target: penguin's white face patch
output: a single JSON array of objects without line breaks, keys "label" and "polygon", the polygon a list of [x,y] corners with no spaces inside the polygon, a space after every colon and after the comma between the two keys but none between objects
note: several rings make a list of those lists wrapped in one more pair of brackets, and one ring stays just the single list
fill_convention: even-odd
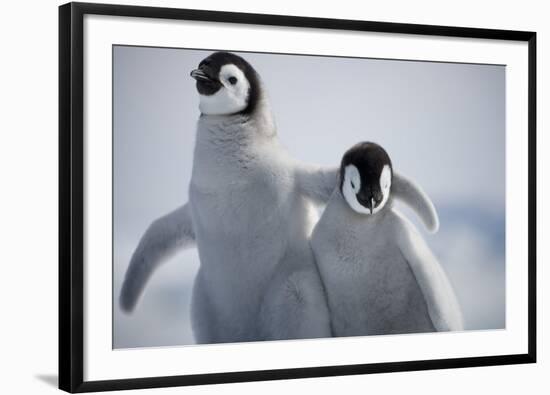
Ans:
[{"label": "penguin's white face patch", "polygon": [[345,199],[349,206],[355,211],[361,214],[365,214],[369,215],[377,213],[384,207],[388,200],[391,186],[391,169],[389,165],[384,166],[380,175],[379,182],[382,193],[382,200],[372,211],[358,202],[357,195],[361,189],[361,179],[359,171],[353,164],[350,164],[345,167],[344,175],[344,179],[342,187],[342,191]]},{"label": "penguin's white face patch", "polygon": [[344,197],[346,201],[353,210],[359,213],[370,214],[369,209],[361,205],[357,200],[356,194],[360,191],[361,185],[361,181],[360,174],[356,166],[350,164],[345,167],[343,186],[342,190]]},{"label": "penguin's white face patch", "polygon": [[373,214],[381,210],[385,205],[389,197],[391,184],[391,169],[389,165],[385,165],[381,173],[380,178],[380,187],[383,196],[382,200],[378,206],[373,209]]},{"label": "penguin's white face patch", "polygon": [[250,84],[241,69],[232,64],[227,64],[221,67],[218,78],[222,86],[217,92],[211,95],[200,95],[200,101],[199,108],[201,112],[206,115],[225,115],[237,113],[243,110],[247,107],[248,103]]}]

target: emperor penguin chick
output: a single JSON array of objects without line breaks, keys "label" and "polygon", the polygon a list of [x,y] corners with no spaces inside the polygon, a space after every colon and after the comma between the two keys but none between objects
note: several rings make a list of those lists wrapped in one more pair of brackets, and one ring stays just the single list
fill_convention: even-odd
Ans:
[{"label": "emperor penguin chick", "polygon": [[353,336],[462,330],[463,326],[461,312],[451,285],[444,271],[415,226],[393,207],[392,196],[393,166],[387,152],[376,143],[364,142],[356,145],[346,152],[341,162],[339,186],[335,190],[314,230],[311,243],[328,298],[333,336]]}]

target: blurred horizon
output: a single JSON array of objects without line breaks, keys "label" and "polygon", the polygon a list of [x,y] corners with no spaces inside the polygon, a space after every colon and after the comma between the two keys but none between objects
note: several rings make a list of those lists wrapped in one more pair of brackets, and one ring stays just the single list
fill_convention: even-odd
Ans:
[{"label": "blurred horizon", "polygon": [[[496,329],[505,327],[505,119],[504,107],[505,70],[502,66],[244,53],[243,57],[256,68],[268,90],[281,141],[297,159],[324,165],[338,165],[344,151],[358,141],[375,141],[386,148],[396,169],[418,182],[433,200],[440,216],[440,231],[434,235],[427,234],[411,212],[403,207],[403,212],[415,223],[442,264],[456,292],[463,311],[466,329]],[[186,250],[166,262],[153,276],[133,314],[122,313],[118,306],[118,293],[131,254],[143,232],[153,220],[186,202],[191,170],[196,119],[199,115],[197,93],[188,72],[212,51],[115,46],[113,84],[114,110],[114,301],[113,348],[180,345],[193,343],[189,319],[189,306],[193,281],[199,263],[196,249]]]}]

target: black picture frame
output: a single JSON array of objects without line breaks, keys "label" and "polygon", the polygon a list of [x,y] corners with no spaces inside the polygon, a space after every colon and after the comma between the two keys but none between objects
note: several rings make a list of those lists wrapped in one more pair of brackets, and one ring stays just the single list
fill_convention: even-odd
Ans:
[{"label": "black picture frame", "polygon": [[[536,32],[502,30],[363,21],[181,9],[84,3],[69,3],[59,7],[59,388],[69,392],[85,392],[223,383],[376,373],[531,363],[536,362]],[[83,18],[87,14],[213,22],[225,22],[290,27],[298,27],[456,37],[479,39],[523,41],[528,43],[528,185],[528,241],[528,352],[524,354],[350,365],[222,373],[140,378],[100,381],[84,381],[83,319],[84,315],[83,285],[84,192],[83,79]]]}]

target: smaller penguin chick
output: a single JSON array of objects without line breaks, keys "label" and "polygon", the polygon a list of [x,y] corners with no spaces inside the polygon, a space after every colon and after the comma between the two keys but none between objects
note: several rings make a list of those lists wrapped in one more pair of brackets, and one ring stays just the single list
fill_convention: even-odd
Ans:
[{"label": "smaller penguin chick", "polygon": [[443,269],[414,225],[393,207],[392,196],[393,167],[389,155],[381,146],[371,142],[364,142],[356,145],[346,152],[341,162],[339,187],[335,190],[313,232],[311,244],[326,293],[330,312],[331,329],[334,336],[361,336],[459,330],[463,328],[461,311],[451,285]]}]

